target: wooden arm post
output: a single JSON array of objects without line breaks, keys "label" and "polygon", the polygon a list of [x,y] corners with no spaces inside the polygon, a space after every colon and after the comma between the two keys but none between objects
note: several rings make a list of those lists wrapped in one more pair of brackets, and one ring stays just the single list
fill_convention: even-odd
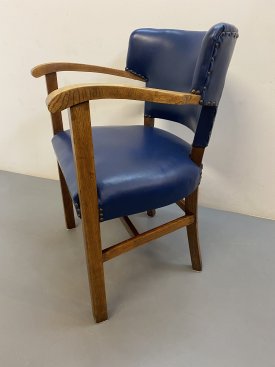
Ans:
[{"label": "wooden arm post", "polygon": [[82,226],[85,245],[87,265],[94,317],[96,322],[104,321],[108,318],[107,311],[104,276],[100,230],[96,177],[92,139],[92,134],[89,105],[89,102],[85,102],[71,107],[70,112],[70,124],[78,186],[79,197],[81,210]]},{"label": "wooden arm post", "polygon": [[[58,171],[60,182],[62,196],[66,227],[69,229],[75,228],[75,222],[73,206],[70,194],[64,177],[59,164],[58,165]],[[52,124],[53,134],[57,134],[59,132],[63,131],[63,127],[62,116],[61,112],[57,112],[55,113],[51,113]],[[55,72],[46,75],[46,80],[47,90],[48,94],[57,89],[58,89],[57,76]]]}]

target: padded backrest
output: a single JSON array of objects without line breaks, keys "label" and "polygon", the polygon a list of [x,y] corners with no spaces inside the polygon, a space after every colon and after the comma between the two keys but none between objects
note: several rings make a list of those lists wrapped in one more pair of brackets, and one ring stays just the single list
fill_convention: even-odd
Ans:
[{"label": "padded backrest", "polygon": [[147,28],[134,31],[130,36],[126,70],[145,78],[147,87],[195,93],[202,95],[201,106],[179,106],[151,103],[145,103],[145,116],[176,121],[185,125],[196,132],[201,113],[202,106],[217,106],[221,96],[227,71],[238,34],[237,28],[232,25],[221,23],[214,26],[207,32]]}]

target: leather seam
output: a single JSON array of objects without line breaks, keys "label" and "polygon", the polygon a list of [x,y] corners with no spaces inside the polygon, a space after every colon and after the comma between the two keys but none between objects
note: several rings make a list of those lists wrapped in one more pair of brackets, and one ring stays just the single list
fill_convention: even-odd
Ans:
[{"label": "leather seam", "polygon": [[205,93],[209,84],[211,80],[211,77],[212,71],[214,67],[214,63],[218,53],[218,49],[219,49],[223,41],[223,38],[227,36],[230,37],[232,36],[237,39],[239,37],[238,32],[234,32],[224,31],[218,36],[217,42],[216,40],[215,45],[210,59],[210,63],[206,74],[206,78],[202,92],[202,100],[201,98],[200,103],[201,105],[214,106],[218,106],[218,105],[217,101],[205,101],[204,98]]}]

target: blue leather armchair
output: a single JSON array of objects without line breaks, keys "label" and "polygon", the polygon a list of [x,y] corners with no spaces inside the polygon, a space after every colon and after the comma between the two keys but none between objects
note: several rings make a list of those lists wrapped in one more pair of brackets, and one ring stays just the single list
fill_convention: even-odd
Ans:
[{"label": "blue leather armchair", "polygon": [[[93,310],[96,323],[107,319],[107,310],[104,279],[103,263],[127,251],[170,232],[186,226],[193,269],[201,271],[201,258],[198,240],[197,215],[198,188],[201,178],[203,153],[209,141],[224,84],[227,71],[238,35],[238,30],[233,25],[221,23],[214,26],[207,32],[148,28],[135,30],[130,36],[128,53],[125,71],[91,65],[67,63],[53,63],[39,65],[32,70],[32,76],[39,77],[45,74],[48,92],[47,105],[51,113],[54,136],[52,142],[57,159],[67,228],[75,227],[73,207],[82,221]],[[104,98],[145,100],[144,117],[144,125],[91,127],[89,101]],[[105,73],[127,78],[145,81],[145,88],[116,85],[101,85],[87,84],[58,88],[56,73],[60,71],[76,71]],[[145,211],[151,216],[155,215],[155,209],[171,204],[176,203],[184,212],[183,216],[163,225],[140,234],[127,216]],[[121,217],[134,237],[102,250],[99,222]],[[155,118],[175,121],[186,126],[195,133],[192,145],[164,130],[153,126]],[[63,131],[61,111],[70,107],[70,130]]]}]

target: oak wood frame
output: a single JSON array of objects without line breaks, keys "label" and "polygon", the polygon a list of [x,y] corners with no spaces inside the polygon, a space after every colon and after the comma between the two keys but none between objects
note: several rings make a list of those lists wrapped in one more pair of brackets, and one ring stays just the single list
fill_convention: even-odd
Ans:
[{"label": "oak wood frame", "polygon": [[38,65],[34,67],[31,71],[32,76],[36,77],[36,78],[53,73],[64,71],[89,72],[100,73],[117,76],[142,81],[146,78],[134,74],[128,71],[105,67],[94,65],[76,63],[62,62],[53,62],[51,63],[47,63]]},{"label": "oak wood frame", "polygon": [[61,112],[63,110],[86,101],[104,99],[123,99],[143,101],[154,102],[158,103],[180,105],[189,104],[198,105],[201,99],[200,95],[196,95],[191,93],[185,93],[160,89],[113,84],[93,84],[89,83],[87,84],[80,84],[63,87],[56,90],[49,94],[46,101],[48,108],[51,113]]},{"label": "oak wood frame", "polygon": [[81,210],[82,225],[86,254],[87,266],[92,304],[93,314],[96,322],[104,321],[108,318],[107,311],[102,253],[99,218],[97,189],[93,147],[91,136],[92,136],[89,102],[85,102],[71,107],[70,112],[70,124],[74,157],[76,170]]},{"label": "oak wood frame", "polygon": [[[197,209],[197,191],[186,198],[185,207],[182,200],[177,203],[185,212],[184,216],[140,234],[128,217],[124,217],[123,221],[127,225],[129,232],[133,237],[101,251],[101,245],[99,223],[99,218],[96,183],[96,175],[94,161],[93,146],[91,136],[92,132],[89,111],[89,100],[109,98],[137,99],[161,103],[180,104],[190,103],[199,104],[200,97],[190,94],[146,88],[112,85],[101,85],[85,84],[62,88],[51,93],[47,99],[48,110],[53,113],[61,112],[64,108],[70,108],[70,126],[72,134],[72,140],[79,191],[79,195],[83,226],[83,232],[85,244],[90,287],[93,303],[93,311],[96,323],[107,319],[107,310],[104,280],[103,263],[119,255],[180,228],[187,226],[192,265],[195,270],[201,270],[200,254],[198,244],[196,207]],[[192,149],[191,158],[198,164],[202,155],[201,150]],[[153,120],[145,117],[145,124],[153,126]]]},{"label": "oak wood frame", "polygon": [[[89,100],[105,98],[131,99],[170,104],[199,104],[200,96],[193,94],[117,85],[113,86],[105,85],[80,85],[58,89],[57,77],[56,72],[61,71],[79,71],[103,73],[143,81],[143,78],[122,70],[100,67],[92,65],[69,63],[52,63],[39,65],[32,70],[32,75],[37,78],[45,74],[48,94],[47,101],[48,108],[51,113],[53,132],[55,134],[63,130],[61,110],[70,107],[70,126],[72,134],[72,142],[79,189],[79,195],[82,217],[82,224],[93,313],[96,323],[108,319],[105,287],[103,263],[121,254],[178,229],[187,226],[187,230],[193,270],[201,270],[201,261],[197,229],[197,207],[198,189],[184,200],[177,201],[178,206],[185,212],[184,216],[140,234],[128,217],[123,217],[122,221],[126,226],[132,238],[112,246],[102,251],[101,242],[95,170],[93,155],[93,145],[91,137],[92,132],[89,105]],[[75,227],[75,223],[72,203],[66,183],[60,167],[58,166],[67,229]],[[201,165],[204,149],[198,148],[192,148],[191,157],[197,165]],[[154,127],[154,119],[147,116],[143,120],[146,126]],[[146,212],[150,216],[155,216],[155,209],[151,209]]]},{"label": "oak wood frame", "polygon": [[185,215],[176,219],[147,231],[140,234],[134,236],[134,237],[114,245],[107,248],[102,251],[103,257],[103,261],[107,261],[122,254],[131,250],[137,247],[147,243],[160,237],[183,227],[188,226],[193,224],[195,219],[193,214],[185,214]]},{"label": "oak wood frame", "polygon": [[[200,248],[198,230],[198,217],[197,213],[198,209],[198,187],[195,191],[185,198],[184,209],[186,213],[192,213],[194,216],[194,223],[187,227],[187,231],[189,247],[192,265],[192,268],[197,271],[202,271],[202,264]],[[201,166],[203,157],[206,148],[200,147],[192,147],[191,155],[191,159],[199,166]]]},{"label": "oak wood frame", "polygon": [[[66,182],[58,162],[57,163],[58,167],[58,171],[60,183],[64,213],[66,228],[69,229],[75,228],[76,225],[75,222],[73,204]],[[51,113],[52,127],[53,133],[54,135],[59,132],[63,131],[63,124],[61,110],[55,113]],[[46,75],[46,83],[48,95],[49,94],[58,88],[57,76],[55,72],[53,72]]]},{"label": "oak wood frame", "polygon": [[[45,76],[48,95],[58,88],[57,72],[64,71],[90,72],[107,74],[126,78],[145,82],[143,78],[128,71],[93,65],[76,63],[62,62],[52,62],[50,63],[46,63],[35,66],[31,71],[32,76],[36,78],[43,76]],[[76,224],[75,225],[74,210],[70,194],[64,177],[58,162],[57,161],[58,168],[58,172],[60,183],[64,213],[66,228],[69,229],[75,228]],[[51,115],[53,134],[63,131],[63,124],[61,111],[56,112],[52,112]]]}]

